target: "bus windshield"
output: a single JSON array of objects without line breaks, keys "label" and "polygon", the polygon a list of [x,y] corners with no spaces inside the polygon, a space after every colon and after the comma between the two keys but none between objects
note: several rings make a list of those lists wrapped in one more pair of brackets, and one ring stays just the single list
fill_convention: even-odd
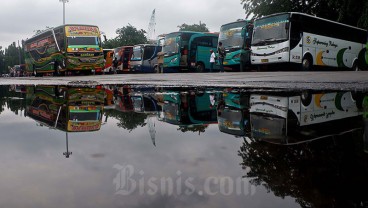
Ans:
[{"label": "bus windshield", "polygon": [[225,49],[232,48],[240,48],[242,47],[244,38],[241,36],[242,28],[246,26],[246,22],[244,21],[241,21],[237,22],[225,25],[221,27],[219,37],[219,41],[222,42],[223,46]]},{"label": "bus windshield", "polygon": [[179,45],[177,41],[178,37],[179,39],[179,34],[175,33],[176,34],[168,35],[165,38],[165,40],[164,45],[162,51],[166,54],[177,54],[179,51]]},{"label": "bus windshield", "polygon": [[133,49],[133,53],[131,59],[133,61],[140,61],[142,58],[142,47],[140,46],[135,46]]},{"label": "bus windshield", "polygon": [[224,109],[220,116],[219,114],[219,124],[229,129],[240,130],[241,128],[242,112],[238,110],[234,110]]},{"label": "bus windshield", "polygon": [[70,36],[72,37],[67,37],[68,45],[69,46],[98,46],[98,48],[100,44],[99,42],[99,38],[97,37],[86,37],[74,36]]},{"label": "bus windshield", "polygon": [[256,20],[254,24],[255,25],[253,30],[254,32],[253,34],[252,45],[256,46],[272,44],[284,41],[288,39],[288,32],[287,25],[289,22],[289,14],[281,14],[283,15],[269,17],[262,19]]},{"label": "bus windshield", "polygon": [[77,121],[99,121],[100,117],[100,110],[85,111],[81,110],[75,111],[77,110],[71,110],[70,113],[70,120]]}]

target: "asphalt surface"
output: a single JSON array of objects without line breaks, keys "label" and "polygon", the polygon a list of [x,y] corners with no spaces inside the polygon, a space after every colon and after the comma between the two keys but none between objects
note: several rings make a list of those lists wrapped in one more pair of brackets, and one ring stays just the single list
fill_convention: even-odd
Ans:
[{"label": "asphalt surface", "polygon": [[160,86],[164,87],[171,86],[197,86],[230,87],[261,88],[288,89],[335,90],[343,90],[368,91],[368,71],[345,71],[341,72],[260,72],[224,73],[183,73],[161,74],[129,74],[107,75],[76,76],[60,77],[0,77],[0,85],[75,85],[118,84]]}]

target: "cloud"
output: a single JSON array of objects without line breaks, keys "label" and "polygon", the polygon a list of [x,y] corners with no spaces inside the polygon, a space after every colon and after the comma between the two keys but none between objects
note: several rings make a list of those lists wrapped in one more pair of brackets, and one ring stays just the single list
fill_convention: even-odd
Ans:
[{"label": "cloud", "polygon": [[[178,30],[177,26],[184,23],[191,24],[205,23],[212,33],[218,31],[221,25],[246,17],[239,0],[230,0],[226,1],[216,0],[180,0],[158,0],[154,1],[150,0],[77,0],[70,0],[65,4],[66,14],[66,23],[89,24],[98,25],[101,31],[105,32],[108,38],[116,37],[116,29],[121,28],[130,24],[134,26],[138,29],[143,29],[147,31],[153,9],[156,9],[156,35],[172,32]],[[34,33],[34,31],[48,27],[55,27],[61,25],[63,20],[63,4],[57,0],[39,0],[35,1],[13,0],[3,0],[0,10],[0,24],[2,28],[0,32],[0,46],[7,47],[13,42],[31,37]]]}]

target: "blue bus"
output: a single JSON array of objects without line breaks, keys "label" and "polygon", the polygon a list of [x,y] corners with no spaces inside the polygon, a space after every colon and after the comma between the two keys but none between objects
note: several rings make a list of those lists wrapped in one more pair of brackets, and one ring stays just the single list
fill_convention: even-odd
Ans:
[{"label": "blue bus", "polygon": [[221,26],[220,31],[219,38],[219,42],[222,42],[224,48],[226,52],[226,56],[223,63],[225,71],[245,71],[250,65],[250,56],[251,54],[250,49],[250,45],[252,36],[253,26],[252,22],[249,20],[239,20],[239,21],[228,23]]},{"label": "blue bus", "polygon": [[157,61],[157,54],[162,51],[162,46],[157,45],[153,44],[140,44],[133,46],[133,53],[130,60],[130,71],[133,72],[139,72],[148,73],[157,72],[158,68]]},{"label": "blue bus", "polygon": [[192,71],[203,72],[210,69],[210,50],[216,51],[218,40],[218,34],[196,32],[181,31],[177,32],[170,33],[165,36],[165,42],[163,47],[164,57],[164,72],[169,72]]}]

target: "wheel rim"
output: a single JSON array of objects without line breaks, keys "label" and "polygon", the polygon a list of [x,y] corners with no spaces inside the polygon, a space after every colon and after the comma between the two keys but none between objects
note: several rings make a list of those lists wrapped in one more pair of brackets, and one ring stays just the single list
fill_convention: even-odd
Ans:
[{"label": "wheel rim", "polygon": [[303,64],[303,69],[306,70],[310,70],[311,66],[311,63],[309,59],[307,58],[306,57],[303,61],[303,62],[302,66]]}]

